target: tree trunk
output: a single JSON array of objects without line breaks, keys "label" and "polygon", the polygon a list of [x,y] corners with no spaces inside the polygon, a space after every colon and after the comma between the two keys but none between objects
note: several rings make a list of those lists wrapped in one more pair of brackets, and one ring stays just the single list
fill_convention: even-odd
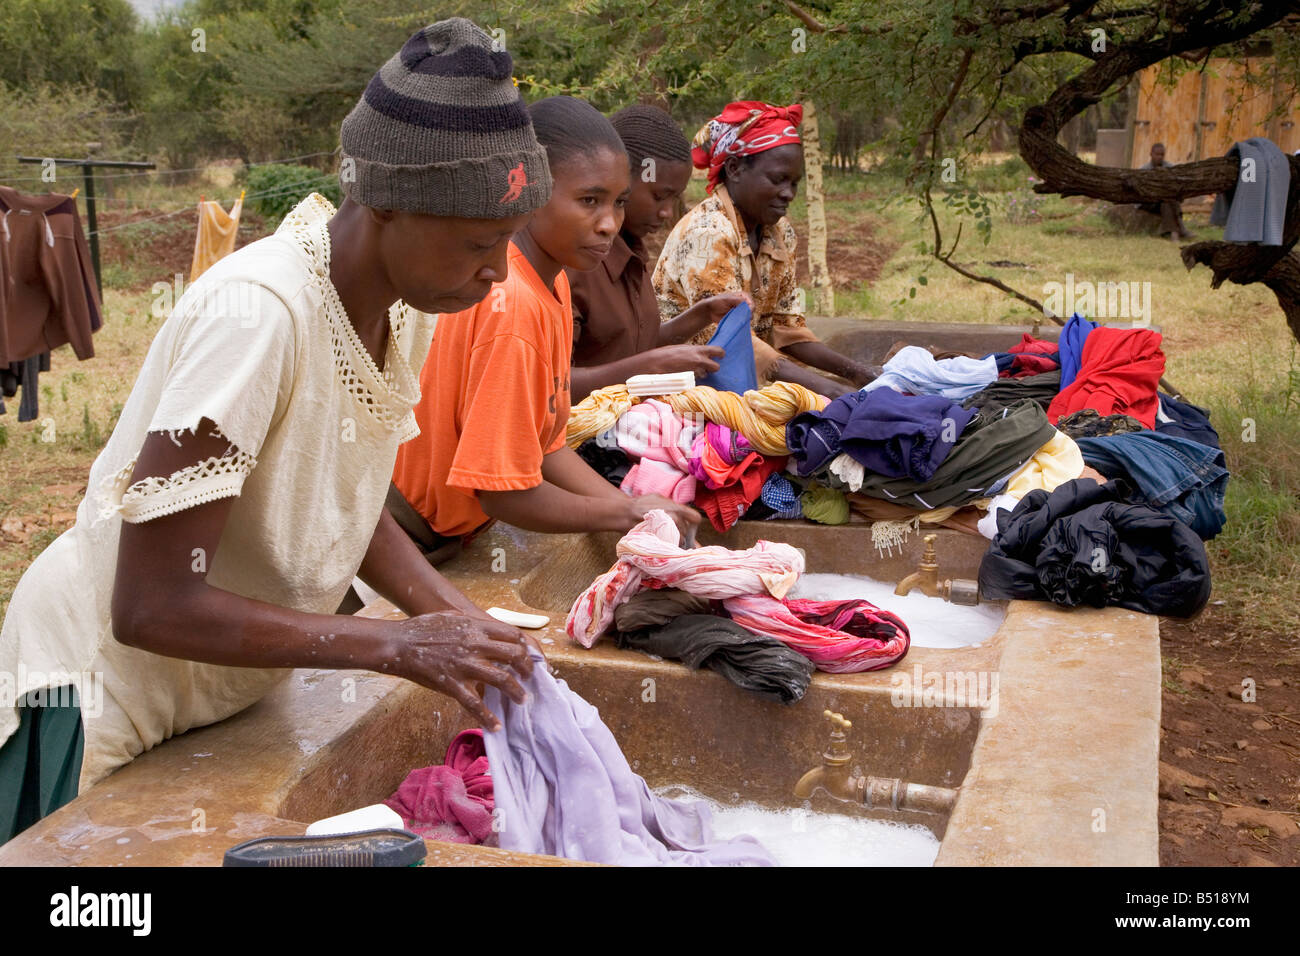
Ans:
[{"label": "tree trunk", "polygon": [[825,213],[825,197],[823,187],[823,161],[818,118],[813,101],[807,98],[804,102],[802,130],[806,178],[806,199],[809,228],[808,252],[809,272],[814,295],[813,309],[817,315],[834,315],[834,293],[827,261],[827,229]]}]

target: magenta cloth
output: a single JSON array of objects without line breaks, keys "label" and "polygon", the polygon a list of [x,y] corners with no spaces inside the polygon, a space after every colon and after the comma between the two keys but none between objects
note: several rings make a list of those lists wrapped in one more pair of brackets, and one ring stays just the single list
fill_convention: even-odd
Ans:
[{"label": "magenta cloth", "polygon": [[750,594],[724,599],[723,606],[734,621],[753,632],[773,637],[812,660],[820,670],[835,673],[850,673],[880,669],[892,665],[904,657],[910,646],[909,629],[896,615],[878,608],[864,600],[818,601],[799,599],[780,600],[764,594]]},{"label": "magenta cloth", "polygon": [[385,804],[401,816],[408,830],[433,840],[466,844],[481,844],[493,836],[494,790],[482,730],[476,728],[463,731],[455,737],[449,746],[443,764],[412,771]]},{"label": "magenta cloth", "polygon": [[697,486],[695,477],[680,471],[672,465],[648,458],[644,458],[631,468],[620,485],[621,490],[634,497],[651,494],[658,494],[681,504],[689,504],[694,500]]},{"label": "magenta cloth", "polygon": [[744,460],[756,451],[745,436],[727,426],[708,422],[704,430],[695,438],[689,460],[690,473],[709,488],[714,489],[720,487],[726,481],[720,481],[718,475]]},{"label": "magenta cloth", "polygon": [[585,647],[591,647],[613,622],[615,608],[643,589],[673,587],[712,600],[762,592],[784,598],[805,567],[803,554],[789,544],[760,540],[749,550],[734,551],[716,545],[689,549],[680,548],[680,532],[665,511],[658,509],[651,511],[619,541],[616,550],[619,559],[610,570],[596,579],[575,601],[566,620],[566,634]]}]

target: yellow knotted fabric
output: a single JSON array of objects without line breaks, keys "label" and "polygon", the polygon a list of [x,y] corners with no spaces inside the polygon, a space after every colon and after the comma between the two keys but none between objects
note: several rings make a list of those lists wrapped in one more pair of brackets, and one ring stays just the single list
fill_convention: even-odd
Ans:
[{"label": "yellow knotted fabric", "polygon": [[790,451],[785,439],[785,426],[791,418],[804,411],[821,411],[829,400],[795,383],[777,382],[758,390],[747,391],[743,396],[705,386],[700,386],[665,397],[664,401],[679,413],[699,413],[709,421],[732,428],[746,437],[757,451],[770,456],[788,455]]},{"label": "yellow knotted fabric", "polygon": [[[788,455],[790,451],[785,441],[785,428],[790,419],[803,412],[823,410],[830,400],[796,383],[776,382],[740,395],[706,386],[700,386],[659,398],[681,414],[697,413],[710,422],[730,427],[745,436],[757,451],[772,456]],[[594,391],[571,409],[566,431],[566,443],[572,448],[612,427],[623,413],[642,400],[629,395],[626,385],[613,385]]]},{"label": "yellow knotted fabric", "polygon": [[566,444],[574,449],[583,442],[611,428],[621,415],[640,400],[629,395],[626,385],[620,384],[610,386],[594,391],[571,409],[566,428]]}]

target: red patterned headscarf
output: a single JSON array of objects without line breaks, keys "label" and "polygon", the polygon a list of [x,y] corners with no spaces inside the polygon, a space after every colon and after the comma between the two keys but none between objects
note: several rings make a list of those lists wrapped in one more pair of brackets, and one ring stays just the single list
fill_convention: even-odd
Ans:
[{"label": "red patterned headscarf", "polygon": [[781,146],[800,142],[797,128],[802,120],[802,105],[796,104],[786,107],[779,107],[759,101],[738,101],[731,103],[699,130],[693,141],[692,157],[695,168],[708,169],[708,192],[712,194],[726,159],[732,156],[747,156]]}]

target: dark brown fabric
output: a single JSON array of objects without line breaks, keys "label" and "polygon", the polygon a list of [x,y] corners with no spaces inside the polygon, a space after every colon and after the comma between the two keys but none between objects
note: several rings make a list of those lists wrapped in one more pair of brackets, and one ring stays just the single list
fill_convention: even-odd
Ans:
[{"label": "dark brown fabric", "polygon": [[78,359],[94,357],[92,333],[102,325],[101,306],[94,279],[88,245],[73,198],[57,194],[31,197],[0,185],[0,248],[5,282],[0,288],[0,311],[2,362],[17,362],[70,343]]},{"label": "dark brown fabric", "polygon": [[573,366],[588,367],[613,362],[656,347],[658,343],[659,311],[648,270],[648,254],[641,240],[621,232],[614,242],[611,251],[595,269],[585,272],[565,269],[570,283],[574,320],[578,329]]},{"label": "dark brown fabric", "polygon": [[615,609],[615,628],[621,632],[636,632],[660,627],[681,616],[709,614],[710,600],[673,588],[643,590]]}]

